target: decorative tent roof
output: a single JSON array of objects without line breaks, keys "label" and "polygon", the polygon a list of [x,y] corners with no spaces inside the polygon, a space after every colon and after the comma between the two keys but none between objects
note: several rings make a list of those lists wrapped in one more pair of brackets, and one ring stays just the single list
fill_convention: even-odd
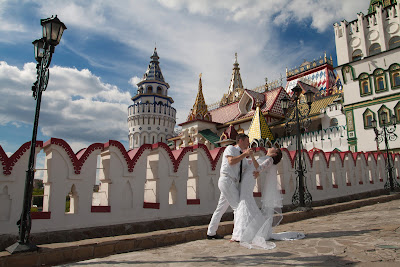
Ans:
[{"label": "decorative tent roof", "polygon": [[237,89],[240,88],[244,88],[243,85],[241,77],[240,72],[239,64],[237,60],[237,53],[235,53],[235,61],[233,65],[233,70],[231,79],[228,93],[232,93],[233,92]]},{"label": "decorative tent roof", "polygon": [[139,86],[146,81],[150,81],[154,82],[155,81],[160,82],[164,84],[169,88],[169,87],[168,83],[166,83],[162,74],[159,64],[159,57],[155,47],[153,54],[150,58],[151,58],[151,60],[145,73],[142,80],[137,85]]},{"label": "decorative tent roof", "polygon": [[199,77],[198,93],[194,104],[192,109],[189,114],[187,121],[191,121],[197,119],[211,121],[211,117],[209,112],[208,111],[207,106],[205,102],[202,90],[202,82],[201,78],[202,74],[200,74]]},{"label": "decorative tent roof", "polygon": [[[280,99],[287,95],[285,91],[281,86],[277,88],[263,93],[259,93],[246,89],[245,91],[250,98],[253,98],[254,104],[259,100],[265,99],[265,101],[261,104],[260,108],[263,113],[268,112],[275,115],[283,116],[283,111],[280,105]],[[210,113],[214,122],[223,123],[221,124],[227,123],[231,121],[252,117],[254,114],[255,110],[251,110],[245,114],[241,114],[239,108],[239,101],[230,104],[216,109],[211,110]]]},{"label": "decorative tent roof", "polygon": [[222,133],[222,134],[220,138],[220,140],[224,140],[228,139],[231,140],[236,140],[236,138],[238,134],[238,133],[232,124]]},{"label": "decorative tent roof", "polygon": [[264,139],[268,138],[271,142],[275,139],[274,138],[271,131],[268,126],[264,116],[263,115],[260,108],[260,105],[258,104],[252,120],[251,124],[249,128],[249,138],[250,144],[255,138],[255,140]]}]

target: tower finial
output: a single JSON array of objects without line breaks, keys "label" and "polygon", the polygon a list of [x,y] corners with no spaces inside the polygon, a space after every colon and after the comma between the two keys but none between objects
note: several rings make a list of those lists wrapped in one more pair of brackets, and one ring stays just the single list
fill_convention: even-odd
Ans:
[{"label": "tower finial", "polygon": [[199,76],[200,79],[202,77],[202,73],[200,73]]},{"label": "tower finial", "polygon": [[235,63],[237,63],[237,52],[235,52]]}]

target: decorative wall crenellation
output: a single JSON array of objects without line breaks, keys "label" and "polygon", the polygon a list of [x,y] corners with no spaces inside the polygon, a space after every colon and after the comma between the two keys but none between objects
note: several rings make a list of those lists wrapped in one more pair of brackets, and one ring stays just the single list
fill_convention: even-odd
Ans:
[{"label": "decorative wall crenellation", "polygon": [[[224,148],[209,149],[204,145],[189,146],[183,149],[171,151],[165,143],[146,144],[138,148],[127,151],[120,142],[111,140],[105,144],[95,143],[75,154],[67,142],[61,139],[53,138],[44,143],[38,142],[37,153],[43,150],[45,158],[43,182],[44,186],[43,211],[33,213],[32,232],[46,232],[170,218],[211,214],[215,209],[219,197],[218,178]],[[308,172],[306,176],[307,186],[315,201],[322,200],[382,189],[386,181],[385,164],[385,154],[377,152],[372,153],[334,152],[324,152],[320,150],[304,151],[304,157]],[[4,170],[0,174],[0,234],[17,234],[18,229],[16,225],[21,212],[25,178],[25,171],[28,161],[28,154],[29,143],[25,143],[9,158],[0,145],[0,160]],[[296,183],[294,164],[296,152],[283,149],[283,158],[278,167],[279,189],[282,193],[284,206],[290,204]],[[258,202],[265,177],[260,176],[254,189],[254,195]],[[396,180],[400,171],[400,154],[393,155]],[[265,148],[256,148],[256,156],[263,156],[266,152]],[[99,183],[98,191],[93,191],[94,185]],[[69,199],[69,206],[66,210],[66,199]]]}]

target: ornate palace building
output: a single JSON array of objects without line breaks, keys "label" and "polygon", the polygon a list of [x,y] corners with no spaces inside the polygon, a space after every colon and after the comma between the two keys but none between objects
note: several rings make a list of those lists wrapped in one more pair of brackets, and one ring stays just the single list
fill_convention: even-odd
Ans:
[{"label": "ornate palace building", "polygon": [[[379,150],[379,144],[375,142],[375,134],[372,125],[372,120],[378,121],[378,127],[382,127],[384,122],[379,115],[384,111],[386,115],[386,124],[391,121],[391,116],[395,115],[397,125],[400,121],[400,22],[399,18],[400,12],[400,4],[392,0],[371,0],[367,16],[360,12],[355,20],[348,22],[344,20],[339,23],[335,23],[334,27],[338,65],[336,69],[343,81],[344,101],[344,110],[347,122],[347,135],[350,151],[374,151]],[[400,142],[393,142],[390,148],[399,150]],[[400,135],[400,128],[395,132]]]}]

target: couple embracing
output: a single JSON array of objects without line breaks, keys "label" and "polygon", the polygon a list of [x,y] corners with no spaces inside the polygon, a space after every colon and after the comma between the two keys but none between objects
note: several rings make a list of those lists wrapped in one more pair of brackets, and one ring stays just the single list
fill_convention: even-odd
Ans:
[{"label": "couple embracing", "polygon": [[[256,160],[253,155],[253,151],[249,146],[249,137],[244,134],[238,134],[235,146],[230,145],[224,150],[220,173],[220,177],[218,182],[218,186],[221,192],[217,207],[212,217],[208,228],[207,235],[207,239],[219,239],[224,238],[216,233],[220,221],[223,215],[229,206],[234,210],[234,229],[232,235],[232,241],[236,241],[247,248],[270,249],[275,248],[275,243],[268,241],[269,239],[282,240],[290,240],[304,238],[304,234],[295,232],[272,233],[273,227],[278,225],[282,218],[281,212],[282,204],[282,198],[277,188],[277,171],[276,166],[280,161],[282,157],[282,153],[280,149],[272,148],[268,148],[267,155]],[[257,178],[261,173],[266,173],[266,177],[262,191],[261,201],[262,205],[260,210],[253,197],[253,191]]]}]

